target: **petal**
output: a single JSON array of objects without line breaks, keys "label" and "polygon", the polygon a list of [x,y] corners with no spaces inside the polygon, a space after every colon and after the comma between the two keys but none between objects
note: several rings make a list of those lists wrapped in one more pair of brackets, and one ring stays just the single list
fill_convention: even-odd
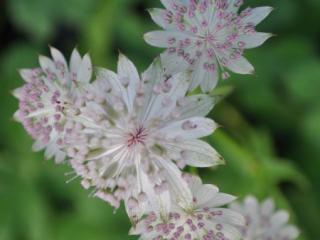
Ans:
[{"label": "petal", "polygon": [[96,74],[98,78],[105,79],[109,83],[111,87],[113,92],[112,94],[116,95],[116,96],[121,98],[127,107],[128,110],[131,107],[127,92],[126,90],[119,80],[117,74],[116,74],[113,72],[104,68],[96,68]]},{"label": "petal", "polygon": [[20,99],[22,97],[21,94],[23,87],[19,87],[21,88],[18,88],[12,91],[12,95],[18,99]]},{"label": "petal", "polygon": [[77,81],[83,83],[89,83],[91,79],[92,75],[92,64],[91,59],[89,55],[90,54],[86,54],[83,58],[80,65],[78,66],[77,77]]},{"label": "petal", "polygon": [[175,142],[167,141],[162,145],[170,152],[175,152],[181,155],[182,159],[187,165],[197,167],[211,167],[219,164],[223,164],[224,162],[222,158],[216,151],[212,146],[205,142],[200,140],[195,139],[193,140]]},{"label": "petal", "polygon": [[65,70],[68,71],[68,66],[66,61],[63,55],[60,51],[53,47],[50,47],[51,54],[53,59],[55,63],[59,63],[62,64]]},{"label": "petal", "polygon": [[179,115],[178,119],[185,119],[190,117],[199,116],[205,116],[211,112],[217,101],[216,98],[205,94],[199,94],[197,95],[193,95],[189,97],[184,98],[182,106],[180,106],[177,110]]},{"label": "petal", "polygon": [[22,80],[25,80],[26,82],[30,82],[33,78],[34,74],[34,69],[22,69],[20,70],[19,71],[20,76],[24,79]]},{"label": "petal", "polygon": [[81,64],[82,60],[82,59],[77,49],[74,49],[71,55],[70,62],[70,69],[71,75],[79,73],[78,72],[78,70]]},{"label": "petal", "polygon": [[252,9],[250,15],[247,16],[243,18],[243,21],[247,23],[251,23],[255,25],[259,24],[261,22],[272,12],[273,8],[268,6],[264,6],[266,7],[259,7]]},{"label": "petal", "polygon": [[[173,47],[171,46],[176,46],[180,40],[184,40],[187,38],[191,38],[192,40],[193,36],[186,33],[175,31],[153,31],[145,34],[144,37],[145,41],[152,46],[164,48]],[[175,41],[175,43],[171,44],[169,43],[169,39],[174,39]]]},{"label": "petal", "polygon": [[289,226],[286,226],[282,229],[280,234],[283,239],[295,239],[299,236],[300,232],[297,227],[291,225],[287,225]]},{"label": "petal", "polygon": [[211,199],[215,197],[215,196],[219,191],[219,190],[216,186],[208,184],[202,184],[204,185],[200,185],[198,189],[193,193],[196,200],[196,208],[202,208],[202,206],[203,204],[208,202]]},{"label": "petal", "polygon": [[232,195],[223,193],[217,193],[213,198],[208,200],[208,201],[203,204],[203,206],[210,208],[215,208],[221,206],[227,205],[236,200],[236,197]]},{"label": "petal", "polygon": [[261,210],[262,214],[268,216],[272,214],[275,208],[275,205],[273,200],[272,199],[268,199],[264,201],[261,206]]},{"label": "petal", "polygon": [[[215,61],[211,63],[209,63],[216,67],[215,68],[214,70],[210,71],[204,68],[205,63],[206,65],[207,59],[203,56],[197,63],[196,67],[192,73],[191,80],[190,90],[194,89],[200,85],[203,92],[208,92],[212,90],[217,85],[219,77],[218,75],[219,73],[217,65],[217,62]],[[212,61],[211,59],[210,62]]]},{"label": "petal", "polygon": [[52,73],[56,74],[56,70],[55,65],[51,59],[45,56],[39,56],[39,62],[41,67],[44,72],[48,73],[48,70],[51,74]]},{"label": "petal", "polygon": [[214,73],[208,72],[207,73],[203,79],[200,85],[201,87],[202,92],[206,93],[211,91],[212,89],[216,87],[219,79],[219,73],[218,69],[213,72]]},{"label": "petal", "polygon": [[168,139],[185,139],[183,140],[194,139],[204,137],[209,135],[213,133],[218,126],[213,120],[207,118],[199,117],[195,117],[187,119],[180,121],[174,122],[165,127],[161,129],[160,130],[161,133],[165,134]]},{"label": "petal", "polygon": [[41,140],[37,140],[32,146],[32,150],[35,152],[37,152],[43,150],[45,148],[46,144],[44,144]]},{"label": "petal", "polygon": [[204,222],[207,228],[210,229],[216,230],[218,225],[222,225],[222,229],[218,231],[222,233],[224,238],[227,239],[237,240],[241,239],[241,234],[239,230],[234,226],[230,225],[232,224],[226,223],[224,222],[222,217],[221,216],[222,221],[218,218],[212,218],[212,220],[210,221],[208,220],[204,220]]},{"label": "petal", "polygon": [[213,210],[217,211],[221,211],[222,213],[223,214],[213,218],[214,219],[220,219],[217,221],[222,221],[229,224],[238,226],[242,226],[245,224],[245,220],[243,216],[240,214],[232,210],[224,208],[216,208]]},{"label": "petal", "polygon": [[165,51],[159,56],[161,56],[161,60],[163,64],[163,66],[166,72],[170,74],[176,74],[182,72],[186,70],[190,67],[189,63],[182,58],[181,56],[177,56],[176,54],[172,54],[167,51]]},{"label": "petal", "polygon": [[256,198],[252,196],[249,196],[245,198],[244,203],[244,212],[248,213],[251,216],[256,216],[258,212],[259,205],[257,200]]},{"label": "petal", "polygon": [[127,91],[129,107],[128,111],[131,112],[133,108],[134,100],[135,102],[136,93],[140,79],[138,72],[136,68],[132,62],[126,57],[120,53],[119,57],[118,66],[118,77],[120,81],[123,80],[128,83]]},{"label": "petal", "polygon": [[272,216],[271,221],[274,225],[281,226],[285,224],[288,220],[289,219],[289,215],[286,211],[282,210],[281,210],[277,212]]},{"label": "petal", "polygon": [[182,177],[182,175],[180,171],[175,164],[172,163],[171,160],[164,159],[157,156],[156,159],[159,166],[165,170],[164,173],[166,176],[165,180],[166,179],[170,185],[170,189],[174,195],[179,206],[185,209],[190,209],[191,205],[192,207],[193,199],[192,194],[186,182]]},{"label": "petal", "polygon": [[257,32],[249,35],[243,35],[238,38],[238,42],[242,42],[245,44],[245,48],[247,48],[248,49],[257,47],[261,45],[267,40],[271,37],[274,36],[272,35],[274,34],[266,33]]},{"label": "petal", "polygon": [[239,59],[230,60],[226,67],[227,68],[236,73],[241,74],[254,74],[254,67],[249,63],[247,59],[241,56],[241,57],[237,58]]},{"label": "petal", "polygon": [[169,28],[170,24],[167,23],[165,19],[167,14],[167,11],[163,9],[155,8],[151,9],[148,10],[148,11],[151,16],[152,20],[161,27],[165,29],[167,29]]},{"label": "petal", "polygon": [[186,93],[188,89],[189,83],[187,76],[186,78],[186,73],[181,73],[175,75],[168,79],[163,75],[162,75],[160,79],[155,80],[154,87],[157,85],[162,88],[163,85],[167,85],[168,87],[167,91],[161,91],[157,93],[154,92],[154,89],[152,89],[152,94],[149,99],[146,97],[147,104],[144,106],[142,114],[142,121],[146,121],[152,119],[156,120],[161,119],[166,119],[174,109],[176,105],[177,100],[183,97]]}]

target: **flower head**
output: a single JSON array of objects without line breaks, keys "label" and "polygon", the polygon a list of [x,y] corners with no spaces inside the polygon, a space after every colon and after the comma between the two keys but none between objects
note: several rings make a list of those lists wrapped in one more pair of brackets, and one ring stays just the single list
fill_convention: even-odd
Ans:
[{"label": "flower head", "polygon": [[77,98],[83,86],[89,83],[92,73],[91,61],[89,55],[85,55],[82,59],[77,50],[73,51],[69,67],[61,52],[54,48],[50,48],[53,60],[43,56],[39,56],[40,67],[33,69],[24,69],[20,71],[22,78],[26,81],[25,85],[14,91],[14,95],[19,99],[19,108],[15,115],[15,119],[22,123],[25,128],[35,141],[33,148],[36,151],[46,149],[45,154],[46,158],[55,157],[56,162],[61,162],[65,159],[66,155],[63,150],[65,143],[65,136],[68,131],[68,127],[71,123],[75,110],[74,106],[77,102]]},{"label": "flower head", "polygon": [[[213,107],[215,103],[214,98],[204,95],[185,96],[189,85],[187,78],[183,73],[172,76],[165,74],[159,60],[155,61],[147,71],[140,77],[134,65],[125,56],[120,55],[117,74],[102,68],[97,70],[97,79],[87,90],[87,98],[81,108],[81,113],[78,117],[82,119],[82,130],[70,135],[70,147],[67,152],[73,159],[71,163],[77,174],[83,178],[82,185],[87,188],[91,187],[95,188],[95,195],[109,202],[117,208],[122,200],[125,200],[131,213],[145,199],[148,189],[144,186],[144,182],[152,182],[152,186],[158,193],[170,188],[181,195],[181,201],[190,198],[190,194],[182,180],[179,168],[189,165],[199,167],[207,167],[219,164],[222,160],[218,153],[207,143],[197,139],[211,134],[218,127],[213,121],[204,117]],[[142,180],[145,175],[147,180]]]},{"label": "flower head", "polygon": [[190,90],[201,85],[202,91],[207,92],[215,87],[220,77],[225,79],[229,77],[227,70],[241,74],[248,74],[254,72],[254,68],[243,56],[244,50],[257,47],[269,39],[272,34],[256,32],[255,26],[265,19],[272,9],[271,7],[247,8],[239,14],[237,13],[244,0],[161,0],[166,9],[152,9],[150,13],[154,21],[165,30],[161,31],[155,31],[145,34],[145,40],[150,44],[157,47],[168,48],[162,55],[165,65],[168,72],[179,72],[185,70],[191,70],[191,80]]},{"label": "flower head", "polygon": [[202,184],[200,178],[196,177],[188,177],[189,186],[193,196],[193,201],[188,208],[177,205],[175,201],[163,195],[157,198],[161,198],[159,211],[154,211],[155,208],[132,229],[131,233],[137,235],[141,235],[141,240],[209,240],[219,239],[232,240],[240,239],[241,235],[237,227],[244,225],[244,218],[238,213],[223,207],[233,201],[235,197],[228,194],[220,193],[218,188],[214,185]]},{"label": "flower head", "polygon": [[245,198],[244,203],[232,203],[230,209],[231,209],[240,213],[243,214],[246,220],[246,225],[240,228],[242,232],[243,238],[245,240],[268,240],[272,239],[281,240],[292,240],[297,238],[299,234],[298,229],[294,226],[287,223],[289,218],[289,214],[283,210],[275,211],[274,202],[270,199],[265,200],[263,203],[259,204],[256,198],[249,196]]}]

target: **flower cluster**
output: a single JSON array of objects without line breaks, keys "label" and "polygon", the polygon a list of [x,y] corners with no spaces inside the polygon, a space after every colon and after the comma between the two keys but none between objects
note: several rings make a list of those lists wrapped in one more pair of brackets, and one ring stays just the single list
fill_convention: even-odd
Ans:
[{"label": "flower cluster", "polygon": [[254,72],[254,68],[243,56],[244,50],[257,47],[264,43],[272,34],[256,32],[255,26],[268,16],[272,9],[271,7],[246,8],[240,14],[236,14],[244,1],[242,0],[161,0],[166,9],[154,9],[150,10],[151,17],[156,23],[164,29],[163,31],[154,31],[146,34],[145,39],[150,45],[168,49],[162,54],[167,72],[174,73],[186,70],[191,70],[191,82],[190,89],[193,89],[200,85],[203,92],[207,92],[213,89],[221,76],[224,80],[230,76],[227,70],[241,74],[249,74]]},{"label": "flower cluster", "polygon": [[[272,210],[269,203],[265,203],[269,215],[261,215],[259,211],[251,212],[239,211],[239,207],[227,208],[226,206],[236,200],[234,196],[220,192],[216,186],[204,183],[197,177],[189,175],[184,171],[186,166],[202,168],[216,166],[225,162],[212,146],[205,142],[203,138],[212,134],[219,126],[211,119],[206,117],[214,107],[217,101],[216,97],[206,93],[215,87],[220,76],[228,78],[226,69],[243,74],[252,72],[253,68],[243,56],[244,49],[258,46],[270,37],[270,34],[256,32],[254,27],[270,13],[271,8],[267,7],[243,10],[238,16],[237,12],[243,1],[235,0],[161,0],[167,10],[155,9],[151,11],[152,19],[166,30],[148,33],[144,38],[153,45],[169,49],[153,62],[147,70],[140,74],[129,59],[120,53],[117,73],[101,67],[93,67],[89,55],[81,57],[78,51],[74,50],[68,64],[61,52],[54,48],[50,48],[52,59],[40,56],[39,60],[40,68],[21,70],[20,74],[26,82],[22,87],[14,91],[14,95],[19,101],[19,108],[15,115],[15,119],[20,122],[35,141],[33,147],[34,151],[45,150],[46,159],[54,158],[57,163],[65,162],[71,166],[84,188],[91,189],[95,196],[107,202],[117,209],[123,202],[133,226],[131,233],[140,235],[142,240],[239,240],[243,238],[252,240],[293,239],[298,235],[294,227],[282,227],[288,218],[282,213],[271,216]],[[190,94],[200,84],[203,94]],[[256,203],[248,208],[255,209],[259,208]]]},{"label": "flower cluster", "polygon": [[232,203],[230,207],[231,209],[240,213],[245,217],[246,221],[246,225],[240,228],[244,240],[292,240],[297,238],[299,234],[298,230],[295,226],[287,224],[289,218],[289,214],[283,210],[275,211],[274,203],[272,199],[267,199],[260,205],[255,197],[249,196],[245,198],[244,203]]},{"label": "flower cluster", "polygon": [[159,240],[165,239],[184,240],[202,239],[206,240],[223,239],[228,240],[241,238],[241,234],[239,227],[244,225],[244,220],[243,216],[235,211],[222,207],[235,200],[234,196],[228,194],[220,193],[218,188],[214,185],[202,184],[201,180],[197,177],[191,176],[185,176],[188,183],[193,197],[193,202],[188,206],[177,205],[175,200],[170,199],[169,195],[164,194],[156,196],[152,199],[160,201],[154,205],[162,207],[155,213],[154,208],[132,229],[132,233],[141,235],[141,240],[148,240],[152,239]]}]

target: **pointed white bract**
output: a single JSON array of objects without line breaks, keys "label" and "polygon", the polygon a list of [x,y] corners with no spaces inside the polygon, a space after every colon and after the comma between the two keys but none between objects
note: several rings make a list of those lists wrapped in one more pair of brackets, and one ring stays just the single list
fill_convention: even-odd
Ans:
[{"label": "pointed white bract", "polygon": [[256,32],[255,28],[261,21],[267,17],[272,10],[272,7],[267,7],[247,8],[238,14],[239,9],[244,0],[161,0],[166,9],[151,9],[150,13],[153,20],[165,30],[159,31],[155,31],[145,34],[145,39],[150,45],[167,49],[162,55],[164,65],[168,73],[175,73],[187,70],[191,72],[191,78],[190,89],[193,89],[200,85],[203,92],[208,92],[214,88],[220,78],[225,79],[229,77],[228,71],[234,72],[240,74],[253,74],[254,68],[243,56],[244,50],[257,47],[264,43],[272,34]]},{"label": "pointed white bract", "polygon": [[256,198],[248,195],[242,203],[233,203],[229,208],[240,213],[245,217],[246,221],[246,225],[240,228],[244,240],[292,240],[296,239],[299,235],[299,230],[295,226],[288,224],[289,215],[287,211],[281,210],[276,211],[273,200],[269,199],[266,200],[260,204]]},{"label": "pointed white bract", "polygon": [[141,235],[140,240],[213,240],[218,239],[233,240],[237,240],[241,238],[239,227],[244,225],[244,217],[235,211],[222,207],[234,201],[235,197],[231,195],[220,193],[216,186],[207,184],[202,184],[200,178],[188,175],[185,178],[192,193],[193,200],[187,207],[179,205],[175,199],[166,197],[165,193],[155,196],[153,199],[158,201],[157,205],[164,206],[156,211],[154,208],[131,229],[131,234],[136,235]]},{"label": "pointed white bract", "polygon": [[[148,189],[153,189],[159,193],[168,190],[177,196],[179,203],[187,205],[191,196],[190,191],[182,179],[180,169],[187,165],[199,167],[207,167],[214,166],[223,162],[219,154],[207,143],[199,139],[213,133],[217,127],[216,123],[210,119],[203,117],[215,106],[215,98],[203,95],[186,96],[190,82],[184,73],[173,75],[169,75],[164,72],[160,60],[156,60],[141,77],[132,62],[120,54],[117,73],[101,68],[97,69],[97,80],[86,89],[86,98],[80,108],[81,131],[75,131],[69,135],[69,141],[68,155],[73,158],[71,163],[77,174],[83,178],[83,186],[94,188],[95,195],[110,203],[117,208],[124,199],[129,215],[135,219],[139,213],[139,208],[143,201],[148,199]],[[144,182],[151,182],[147,187]]]},{"label": "pointed white bract", "polygon": [[77,50],[73,51],[69,67],[63,55],[56,48],[51,48],[52,59],[42,56],[39,57],[40,68],[30,69],[24,69],[20,71],[22,78],[26,81],[25,85],[14,91],[14,95],[19,99],[19,109],[15,115],[15,119],[21,122],[27,131],[35,141],[33,148],[36,152],[45,148],[45,155],[47,159],[54,157],[56,162],[61,162],[65,159],[66,154],[63,150],[66,144],[65,139],[70,127],[73,126],[73,117],[77,114],[75,106],[77,101],[77,97],[85,86],[89,83],[92,73],[92,67],[90,57],[86,54],[82,59]]}]

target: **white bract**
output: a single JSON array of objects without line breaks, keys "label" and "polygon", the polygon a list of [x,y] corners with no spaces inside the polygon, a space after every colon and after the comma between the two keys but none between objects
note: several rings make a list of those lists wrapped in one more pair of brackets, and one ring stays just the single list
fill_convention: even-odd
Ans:
[{"label": "white bract", "polygon": [[243,236],[243,240],[293,240],[297,238],[299,234],[299,230],[295,226],[288,224],[289,215],[287,211],[282,210],[276,211],[273,200],[269,199],[265,200],[263,203],[259,204],[256,198],[251,196],[245,198],[244,203],[232,203],[230,209],[231,209],[240,213],[245,217],[246,221],[246,225],[240,228]]},{"label": "white bract", "polygon": [[36,152],[45,148],[45,155],[47,159],[54,157],[56,162],[60,163],[65,159],[66,155],[63,149],[65,146],[65,137],[68,131],[68,126],[72,121],[75,111],[74,105],[84,86],[88,85],[90,81],[92,73],[92,67],[89,55],[85,55],[82,59],[77,50],[73,51],[69,66],[61,53],[56,48],[51,48],[51,52],[53,60],[43,56],[39,57],[40,68],[30,69],[24,69],[20,71],[21,76],[27,82],[24,86],[14,91],[14,95],[19,99],[19,109],[15,115],[15,119],[22,123],[25,128],[35,141],[33,148]]},{"label": "white bract", "polygon": [[190,89],[193,89],[200,85],[203,92],[207,92],[215,87],[220,77],[224,79],[229,77],[227,70],[241,74],[253,74],[254,68],[243,56],[244,50],[257,47],[264,43],[272,34],[256,32],[255,26],[268,16],[272,9],[271,7],[266,7],[248,8],[238,14],[239,9],[244,0],[161,0],[166,9],[151,9],[150,12],[153,20],[165,30],[149,32],[145,35],[145,39],[150,45],[167,49],[162,55],[163,63],[169,73],[174,73],[186,70],[191,71],[191,78]]},{"label": "white bract", "polygon": [[207,184],[202,184],[200,178],[187,176],[187,179],[193,198],[187,207],[178,205],[176,201],[166,193],[151,198],[158,201],[155,205],[161,207],[152,207],[150,212],[142,219],[138,223],[131,231],[131,234],[137,235],[141,235],[140,240],[237,240],[241,238],[241,234],[238,227],[244,225],[244,218],[238,212],[222,207],[235,200],[234,196],[228,194],[220,193],[216,186]]},{"label": "white bract", "polygon": [[124,56],[120,55],[118,65],[118,74],[103,68],[97,69],[97,80],[87,88],[86,99],[79,108],[81,113],[78,117],[81,121],[81,131],[74,131],[69,137],[70,146],[68,150],[68,155],[73,158],[71,163],[77,174],[83,178],[82,185],[87,188],[93,187],[95,195],[107,201],[117,208],[122,200],[125,200],[130,215],[134,215],[135,209],[147,198],[142,175],[147,175],[146,181],[150,181],[157,192],[161,192],[169,188],[180,196],[179,201],[184,202],[191,196],[188,189],[181,179],[180,169],[187,165],[198,167],[210,167],[223,162],[219,154],[207,143],[199,139],[213,133],[217,127],[216,123],[210,119],[204,117],[213,107],[215,103],[215,98],[205,95],[186,96],[189,85],[188,79],[183,72],[173,76],[165,74],[160,61],[156,60],[146,72],[140,77],[133,63]]}]

